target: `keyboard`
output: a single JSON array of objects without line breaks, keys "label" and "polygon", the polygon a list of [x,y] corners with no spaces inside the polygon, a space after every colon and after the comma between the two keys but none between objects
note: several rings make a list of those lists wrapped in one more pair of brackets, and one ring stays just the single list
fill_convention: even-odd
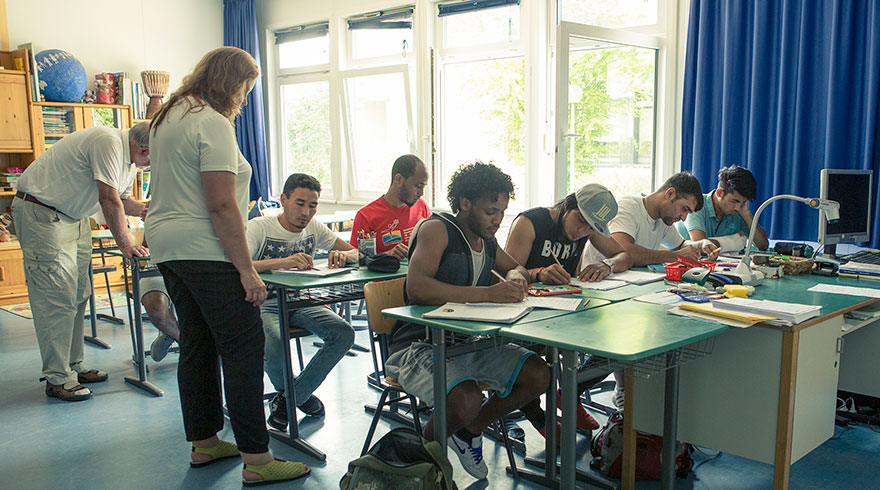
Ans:
[{"label": "keyboard", "polygon": [[850,255],[846,257],[849,262],[861,263],[866,264],[880,265],[880,251],[871,251],[863,250]]}]

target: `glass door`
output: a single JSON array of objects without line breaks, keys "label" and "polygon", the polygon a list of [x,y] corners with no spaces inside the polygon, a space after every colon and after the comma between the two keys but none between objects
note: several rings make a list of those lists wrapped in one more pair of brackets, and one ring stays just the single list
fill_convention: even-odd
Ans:
[{"label": "glass door", "polygon": [[560,21],[557,32],[556,107],[555,197],[559,199],[588,183],[599,183],[609,188],[616,196],[650,193],[654,180],[656,149],[655,143],[657,114],[656,99],[660,50],[664,40],[653,36]]}]

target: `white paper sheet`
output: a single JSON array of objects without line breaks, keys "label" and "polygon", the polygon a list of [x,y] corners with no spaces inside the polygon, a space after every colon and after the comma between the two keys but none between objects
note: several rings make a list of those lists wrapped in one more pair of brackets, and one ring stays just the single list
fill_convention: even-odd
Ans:
[{"label": "white paper sheet", "polygon": [[641,285],[659,281],[662,281],[665,277],[665,273],[659,273],[627,270],[619,273],[615,273],[610,276],[611,280],[625,281],[626,283]]},{"label": "white paper sheet", "polygon": [[571,284],[582,289],[591,290],[597,290],[604,291],[613,289],[627,285],[625,281],[606,279],[596,282],[586,282],[575,279],[573,279]]},{"label": "white paper sheet", "polygon": [[836,294],[871,297],[872,298],[880,298],[880,289],[864,287],[859,287],[845,286],[826,284],[818,284],[808,289],[809,291]]}]

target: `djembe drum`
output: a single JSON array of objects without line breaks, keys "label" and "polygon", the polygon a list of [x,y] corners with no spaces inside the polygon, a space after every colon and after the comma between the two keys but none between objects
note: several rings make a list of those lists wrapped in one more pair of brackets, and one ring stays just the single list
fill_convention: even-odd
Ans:
[{"label": "djembe drum", "polygon": [[166,71],[154,70],[147,70],[141,72],[144,88],[146,93],[150,98],[146,112],[146,118],[151,119],[161,106],[162,100],[168,90],[170,74]]}]

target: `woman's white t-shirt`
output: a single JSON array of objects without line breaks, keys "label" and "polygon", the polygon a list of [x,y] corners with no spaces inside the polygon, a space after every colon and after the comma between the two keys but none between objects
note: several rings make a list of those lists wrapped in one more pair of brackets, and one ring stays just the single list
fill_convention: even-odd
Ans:
[{"label": "woman's white t-shirt", "polygon": [[251,167],[238,149],[233,127],[229,120],[208,106],[184,115],[187,104],[183,101],[174,106],[151,136],[151,183],[153,194],[146,220],[146,237],[153,261],[157,263],[175,260],[229,261],[217,236],[207,208],[202,180],[202,172],[224,171],[236,174],[235,197],[243,222],[246,218],[251,174]]}]

